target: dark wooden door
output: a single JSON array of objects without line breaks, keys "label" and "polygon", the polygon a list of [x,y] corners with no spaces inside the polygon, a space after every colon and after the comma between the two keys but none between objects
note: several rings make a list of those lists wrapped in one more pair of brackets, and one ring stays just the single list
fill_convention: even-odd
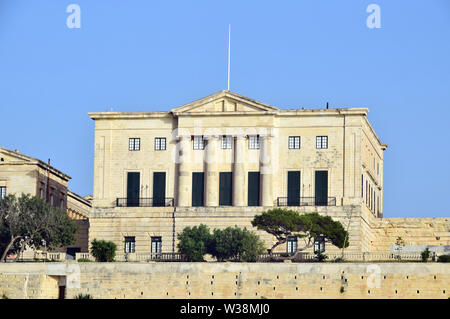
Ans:
[{"label": "dark wooden door", "polygon": [[299,206],[300,204],[300,171],[288,171],[288,184],[287,201],[287,205],[290,206]]},{"label": "dark wooden door", "polygon": [[139,206],[140,188],[140,173],[138,172],[128,172],[127,179],[127,206]]},{"label": "dark wooden door", "polygon": [[164,172],[154,172],[153,175],[153,206],[165,206],[165,200],[166,180],[166,173]]},{"label": "dark wooden door", "polygon": [[204,206],[204,173],[202,172],[193,172],[192,177],[192,206]]},{"label": "dark wooden door", "polygon": [[248,206],[260,206],[260,172],[248,172]]},{"label": "dark wooden door", "polygon": [[227,206],[231,206],[232,204],[232,173],[230,172],[220,172],[219,179],[219,205]]},{"label": "dark wooden door", "polygon": [[327,206],[328,200],[328,171],[316,171],[315,174],[315,205],[318,206]]}]

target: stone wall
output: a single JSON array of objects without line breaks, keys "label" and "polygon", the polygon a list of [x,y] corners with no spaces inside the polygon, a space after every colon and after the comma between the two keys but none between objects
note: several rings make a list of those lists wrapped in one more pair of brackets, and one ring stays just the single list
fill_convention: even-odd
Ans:
[{"label": "stone wall", "polygon": [[396,243],[397,236],[402,238],[407,246],[422,245],[450,245],[450,218],[383,218],[381,219],[374,219],[372,222],[371,231],[375,239],[372,247],[372,251],[390,251],[390,246]]},{"label": "stone wall", "polygon": [[[450,278],[450,268],[447,264],[437,263],[269,263],[79,263],[58,264],[54,263],[21,263],[19,264],[0,264],[0,295],[4,294],[10,298],[56,298],[58,294],[57,283],[66,285],[66,298],[73,298],[79,293],[88,294],[97,299],[106,298],[278,298],[449,298]],[[65,275],[67,280],[61,280]]]}]

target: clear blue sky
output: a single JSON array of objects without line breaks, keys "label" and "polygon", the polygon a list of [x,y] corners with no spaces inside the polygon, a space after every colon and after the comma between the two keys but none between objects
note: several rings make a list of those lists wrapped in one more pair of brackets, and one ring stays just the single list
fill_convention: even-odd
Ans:
[{"label": "clear blue sky", "polygon": [[[94,122],[88,118],[87,111],[147,111],[166,110],[226,88],[228,23],[232,24],[232,69],[231,90],[282,108],[308,107],[315,108],[330,102],[331,107],[370,107],[369,119],[382,141],[390,145],[385,154],[384,217],[419,216],[430,217],[449,216],[450,163],[450,0],[344,1],[329,0],[313,1],[193,1],[33,0],[0,0],[0,145],[45,160],[50,157],[54,166],[72,176],[70,188],[81,195],[92,194],[93,179]],[[81,8],[81,29],[69,29],[66,25],[66,6],[76,2]],[[368,29],[366,8],[373,2],[381,7],[381,29]]]}]

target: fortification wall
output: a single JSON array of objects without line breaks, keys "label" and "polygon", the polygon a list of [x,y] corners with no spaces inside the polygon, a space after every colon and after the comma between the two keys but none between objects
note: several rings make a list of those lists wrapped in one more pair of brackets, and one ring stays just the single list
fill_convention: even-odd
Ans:
[{"label": "fortification wall", "polygon": [[56,298],[58,290],[57,282],[66,284],[66,298],[74,298],[78,293],[89,294],[96,299],[105,298],[285,298],[449,298],[450,278],[450,267],[442,263],[292,263],[78,263],[59,264],[55,263],[22,263],[18,264],[0,264],[0,295],[4,294],[10,298]]},{"label": "fortification wall", "polygon": [[373,219],[371,227],[371,231],[373,234],[374,240],[372,244],[372,251],[390,251],[390,245],[395,244],[398,237],[402,238],[407,246],[422,245],[450,245],[450,218],[383,218],[381,219]]}]

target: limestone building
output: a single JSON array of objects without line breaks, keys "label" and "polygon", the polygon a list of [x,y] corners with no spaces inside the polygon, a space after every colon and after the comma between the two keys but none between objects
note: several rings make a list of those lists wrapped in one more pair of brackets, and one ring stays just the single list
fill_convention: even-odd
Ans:
[{"label": "limestone building", "polygon": [[61,250],[74,256],[75,252],[87,252],[88,248],[88,215],[91,205],[89,201],[74,193],[68,189],[68,183],[71,177],[47,163],[35,158],[21,153],[17,150],[9,150],[0,146],[0,199],[10,193],[19,195],[23,193],[39,197],[46,200],[51,205],[66,210],[71,218],[75,219],[78,226],[77,240],[75,244],[69,247],[65,247]]},{"label": "limestone building", "polygon": [[[90,218],[90,239],[97,238],[112,240],[125,252],[176,252],[176,234],[185,227],[204,223],[214,229],[234,225],[250,228],[253,216],[272,207],[289,207],[300,212],[317,211],[342,221],[350,233],[350,249],[357,251],[371,251],[370,222],[383,216],[383,153],[387,146],[381,142],[367,119],[368,108],[281,109],[229,91],[222,91],[168,111],[160,112],[112,112],[88,113],[95,122],[95,143],[93,208]],[[284,249],[292,249],[297,243],[291,242]],[[260,234],[269,244],[273,238]]]}]

